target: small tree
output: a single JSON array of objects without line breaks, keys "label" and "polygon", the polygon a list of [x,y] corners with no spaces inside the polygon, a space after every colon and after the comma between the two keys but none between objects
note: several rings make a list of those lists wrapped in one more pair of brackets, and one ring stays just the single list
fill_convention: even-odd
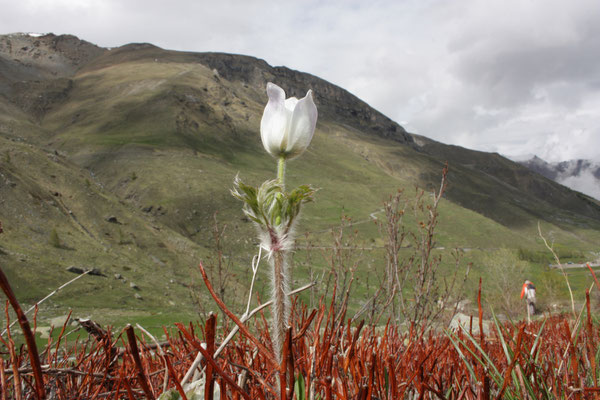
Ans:
[{"label": "small tree", "polygon": [[213,213],[213,222],[212,233],[216,255],[215,259],[208,258],[207,263],[207,268],[211,281],[215,283],[220,297],[225,299],[226,292],[232,273],[232,256],[230,253],[227,257],[224,253],[223,239],[225,238],[225,233],[228,227],[227,223],[220,227],[218,223],[217,216],[218,212]]},{"label": "small tree", "polygon": [[483,264],[489,275],[488,281],[489,287],[489,291],[488,302],[497,307],[508,316],[512,318],[516,317],[525,310],[524,302],[520,298],[520,294],[523,283],[527,277],[528,263],[520,259],[514,251],[504,248],[486,255]]},{"label": "small tree", "polygon": [[356,271],[362,259],[363,251],[359,247],[357,243],[358,231],[353,230],[352,219],[346,216],[342,216],[340,226],[331,230],[332,242],[332,246],[324,251],[323,254],[330,268],[326,279],[324,279],[324,298],[328,298],[330,294],[335,296],[333,303],[334,310],[337,320],[344,317],[348,306]]},{"label": "small tree", "polygon": [[[413,323],[417,328],[427,329],[439,321],[445,311],[449,310],[453,316],[462,295],[460,288],[464,286],[471,266],[466,267],[462,275],[460,266],[461,254],[457,251],[453,252],[454,262],[453,273],[447,277],[439,277],[438,273],[442,260],[442,256],[432,254],[436,246],[435,231],[438,221],[438,206],[446,188],[446,181],[448,169],[446,164],[443,170],[439,190],[431,192],[431,196],[427,196],[425,191],[418,189],[414,201],[404,200],[403,192],[399,191],[384,203],[385,220],[378,223],[384,239],[386,254],[385,282],[377,292],[373,302],[379,301],[383,311],[391,306],[391,313],[398,323],[402,321]],[[404,226],[403,217],[407,211],[414,213],[416,228],[412,230]],[[400,257],[400,250],[404,247],[412,248],[412,252],[406,257]]]}]

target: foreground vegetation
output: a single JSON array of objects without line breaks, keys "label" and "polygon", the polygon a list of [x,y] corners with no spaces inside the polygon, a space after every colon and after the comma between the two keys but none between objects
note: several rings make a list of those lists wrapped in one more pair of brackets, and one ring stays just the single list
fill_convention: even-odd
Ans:
[{"label": "foreground vegetation", "polygon": [[[225,317],[210,316],[205,322],[165,328],[165,340],[159,342],[142,327],[129,326],[117,333],[88,321],[84,323],[91,337],[86,340],[68,341],[64,336],[68,321],[64,325],[57,339],[49,339],[40,354],[38,374],[32,363],[34,356],[14,346],[11,332],[2,340],[4,356],[0,361],[0,397],[17,399],[47,396],[54,399],[148,398],[181,399],[223,398],[372,399],[424,398],[428,399],[553,398],[580,399],[595,396],[599,391],[599,325],[592,319],[589,296],[578,318],[566,315],[545,316],[529,324],[525,322],[500,324],[496,319],[490,333],[485,333],[480,319],[474,319],[466,327],[444,332],[425,332],[410,325],[407,330],[391,322],[381,327],[346,320],[346,309],[336,310],[335,304],[322,301],[312,310],[294,301],[291,328],[287,331],[282,364],[275,362],[265,318],[260,311],[247,329],[240,321],[233,323]],[[225,337],[239,326],[241,332],[230,341]],[[483,313],[480,302],[479,317]]]}]

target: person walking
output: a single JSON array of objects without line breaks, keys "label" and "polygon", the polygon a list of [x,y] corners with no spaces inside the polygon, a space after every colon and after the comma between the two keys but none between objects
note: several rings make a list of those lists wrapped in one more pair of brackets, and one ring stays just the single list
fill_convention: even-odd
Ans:
[{"label": "person walking", "polygon": [[528,321],[530,320],[530,316],[536,314],[536,309],[535,305],[536,301],[536,289],[532,282],[526,279],[522,287],[521,295],[521,299],[525,298],[527,306]]}]

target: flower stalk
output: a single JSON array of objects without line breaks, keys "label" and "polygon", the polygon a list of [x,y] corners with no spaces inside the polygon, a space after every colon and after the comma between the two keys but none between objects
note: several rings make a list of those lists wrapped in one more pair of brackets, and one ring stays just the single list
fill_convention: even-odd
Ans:
[{"label": "flower stalk", "polygon": [[281,352],[285,335],[285,331],[289,324],[289,318],[291,305],[288,294],[289,290],[289,279],[288,266],[286,261],[287,255],[285,251],[275,251],[271,260],[273,271],[273,300],[272,337],[276,358],[279,363],[282,363]]},{"label": "flower stalk", "polygon": [[284,156],[280,156],[282,157],[279,157],[278,165],[277,178],[283,189],[285,189],[285,175],[286,163],[286,159]]},{"label": "flower stalk", "polygon": [[290,316],[289,283],[290,279],[289,260],[295,237],[295,228],[302,204],[310,202],[315,191],[310,185],[302,185],[289,192],[285,190],[286,161],[299,156],[305,151],[312,139],[317,119],[317,110],[310,90],[303,99],[290,98],[286,99],[284,90],[271,83],[267,83],[267,92],[269,99],[261,120],[261,140],[266,151],[277,159],[277,178],[263,183],[258,187],[246,186],[237,176],[234,182],[233,196],[243,201],[243,213],[257,225],[260,241],[260,247],[266,251],[271,268],[273,310],[271,327],[272,331],[273,348],[276,360],[281,364],[283,343]]}]

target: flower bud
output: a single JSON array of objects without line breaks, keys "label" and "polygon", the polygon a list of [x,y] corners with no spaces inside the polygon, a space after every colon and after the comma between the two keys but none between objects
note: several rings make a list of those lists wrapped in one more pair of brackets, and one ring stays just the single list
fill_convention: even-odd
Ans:
[{"label": "flower bud", "polygon": [[312,90],[308,91],[305,97],[299,100],[294,97],[286,99],[284,90],[270,81],[267,85],[267,92],[269,99],[262,116],[260,129],[262,143],[268,153],[277,158],[283,157],[287,159],[295,158],[304,152],[312,140],[317,120],[318,113],[312,97]]}]

